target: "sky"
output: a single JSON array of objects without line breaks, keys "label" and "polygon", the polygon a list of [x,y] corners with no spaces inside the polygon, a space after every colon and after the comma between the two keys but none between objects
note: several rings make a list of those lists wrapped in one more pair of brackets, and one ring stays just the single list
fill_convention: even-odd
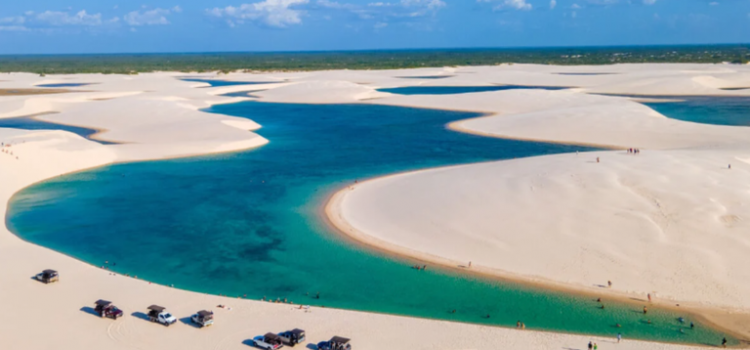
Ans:
[{"label": "sky", "polygon": [[0,7],[0,54],[35,54],[171,52],[286,51],[439,48],[586,46],[750,43],[750,0],[189,0],[127,0],[34,0],[18,1],[4,0]]}]

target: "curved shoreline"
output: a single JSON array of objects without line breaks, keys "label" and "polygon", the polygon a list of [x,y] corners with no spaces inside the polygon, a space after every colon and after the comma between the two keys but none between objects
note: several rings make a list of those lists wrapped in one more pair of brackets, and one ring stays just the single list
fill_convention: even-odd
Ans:
[{"label": "curved shoreline", "polygon": [[618,146],[602,144],[582,142],[572,141],[553,141],[541,139],[513,137],[475,130],[464,127],[463,124],[470,121],[497,117],[500,115],[494,114],[485,114],[478,117],[459,120],[446,124],[446,128],[453,131],[479,136],[488,137],[511,140],[545,143],[590,147],[608,150],[624,150],[628,148]]},{"label": "curved shoreline", "polygon": [[[238,149],[236,150],[230,150],[207,153],[200,153],[179,155],[171,157],[160,158],[147,160],[129,160],[121,162],[116,162],[104,164],[89,168],[80,169],[65,174],[69,174],[109,165],[122,163],[147,161],[162,160],[198,156],[209,156],[214,154],[238,152],[242,149]],[[390,249],[379,249],[374,245],[369,245],[354,238],[349,235],[344,231],[337,229],[332,232],[340,231],[342,237],[345,237],[360,244],[365,244],[370,249],[378,250],[390,255],[402,257],[413,260],[406,251],[404,254],[393,253]],[[530,277],[528,282],[520,282],[522,283],[526,283],[530,285],[537,285],[542,288],[551,289],[558,289],[554,285],[554,281],[535,281]],[[468,270],[459,268],[455,266],[451,267],[449,266],[451,262],[445,258],[447,264],[444,268],[450,268],[458,271],[462,271],[472,273],[476,273],[479,275],[487,276],[482,274],[482,271],[473,271],[476,269]],[[503,279],[511,281],[516,281],[516,278],[523,278],[523,276],[515,276],[512,274],[508,274],[504,277],[500,277],[502,271],[496,271],[497,276],[490,278]],[[452,129],[450,123],[447,127],[453,130],[457,130],[483,136],[489,136],[499,138],[504,138],[504,137],[496,135],[476,133],[465,130],[459,130],[461,126],[457,126],[459,129]],[[623,301],[632,303],[633,304],[642,305],[635,301],[631,300],[628,296],[632,296],[629,294],[620,296],[614,295],[612,299],[619,298],[623,298]],[[25,186],[14,191],[9,199],[24,188],[34,185],[36,183],[49,180],[54,177],[48,177],[32,184]],[[48,251],[64,255],[66,258],[70,256],[55,250],[42,246],[31,243],[31,245],[42,248]],[[560,284],[559,289],[571,293],[578,293],[578,292],[569,290],[572,286]],[[701,318],[701,320],[708,320],[708,324],[714,325],[717,323],[709,321],[712,316],[706,314],[706,318]],[[88,266],[95,266],[75,258],[76,263],[81,262]],[[523,336],[523,333],[515,331],[511,331],[520,338]],[[593,145],[594,147],[605,148],[612,148],[600,145]],[[14,234],[13,237],[18,238],[25,243],[30,243],[24,240]],[[326,202],[326,212],[327,214],[328,205],[333,198]],[[333,196],[340,194],[339,192],[343,192],[345,188],[336,192]],[[535,141],[553,143],[548,141],[540,140],[530,140]],[[557,143],[570,144],[577,144],[575,143],[559,142]],[[418,319],[420,318],[408,316],[404,318],[411,318]],[[453,123],[459,123],[467,120],[460,120]],[[673,307],[673,309],[682,311],[684,310]],[[723,317],[727,315],[718,315],[715,317]],[[716,329],[725,329],[719,326],[718,325]],[[460,325],[450,326],[453,327],[461,327]],[[261,304],[251,302],[247,304]],[[396,174],[394,175],[387,175],[390,176],[396,176],[400,174]],[[591,292],[591,295],[596,295],[596,293]],[[576,334],[574,333],[561,333],[564,334]],[[340,193],[343,196],[347,193]],[[336,226],[331,221],[332,226]],[[441,265],[443,264],[437,263],[435,264],[443,266]],[[232,298],[222,298],[227,300]],[[262,145],[261,143],[254,148]],[[418,109],[423,107],[414,107]],[[580,292],[581,294],[585,294],[585,292]],[[668,307],[659,305],[659,307]],[[188,290],[189,293],[194,293],[196,292],[191,292]],[[433,257],[437,259],[441,257]],[[201,295],[204,293],[196,293]],[[731,334],[734,332],[726,332]],[[403,249],[408,251],[408,249],[404,248]],[[241,302],[237,301],[238,305]],[[537,332],[535,331],[527,331],[530,332]],[[267,139],[264,143],[269,141]],[[6,210],[6,217],[8,212]]]},{"label": "curved shoreline", "polygon": [[[641,307],[648,302],[639,294],[613,291],[609,289],[599,290],[539,277],[526,276],[497,269],[474,265],[470,268],[466,268],[463,263],[431,254],[420,252],[410,248],[388,242],[358,230],[345,219],[341,211],[341,205],[347,194],[363,184],[374,181],[437,169],[456,167],[464,165],[454,165],[442,167],[402,172],[364,180],[340,189],[331,194],[321,208],[324,219],[340,236],[366,249],[402,259],[434,264],[443,269],[456,273],[463,273],[494,280],[515,283],[536,288],[555,291],[593,298],[606,296],[620,303]],[[686,314],[715,329],[728,334],[740,340],[741,344],[738,348],[750,348],[750,329],[741,329],[742,325],[750,324],[750,313],[736,313],[726,307],[708,306],[690,302],[686,303],[668,299],[660,299],[649,304],[667,310]]]}]

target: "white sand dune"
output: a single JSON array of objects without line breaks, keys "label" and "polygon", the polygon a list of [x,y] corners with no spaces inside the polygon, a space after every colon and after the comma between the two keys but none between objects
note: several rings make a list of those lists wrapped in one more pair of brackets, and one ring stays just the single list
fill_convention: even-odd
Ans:
[{"label": "white sand dune", "polygon": [[[586,91],[628,94],[678,95],[683,94],[739,95],[747,92],[720,89],[742,86],[750,72],[747,67],[722,65],[624,65],[601,67],[507,66],[440,68],[389,71],[346,71],[252,74],[189,74],[193,76],[270,84],[209,88],[208,84],[180,81],[181,73],[160,73],[132,76],[94,74],[41,77],[30,74],[11,74],[0,80],[0,88],[30,88],[43,83],[93,83],[60,95],[0,96],[0,118],[36,115],[38,119],[102,130],[96,137],[122,144],[102,145],[67,132],[0,129],[0,141],[12,144],[0,156],[0,211],[4,212],[11,195],[29,184],[66,173],[112,163],[234,151],[263,145],[268,141],[252,131],[261,126],[247,119],[200,112],[209,105],[254,99],[218,96],[224,93],[260,89],[258,101],[307,103],[372,103],[485,112],[492,116],[458,123],[454,127],[486,135],[649,149],[636,158],[618,152],[601,152],[602,164],[589,163],[595,155],[562,155],[433,170],[375,180],[343,193],[337,215],[369,237],[388,243],[383,247],[410,254],[432,254],[441,260],[474,261],[478,268],[493,269],[516,276],[584,287],[612,278],[618,292],[639,294],[656,290],[657,296],[720,306],[747,307],[747,274],[741,268],[748,243],[745,214],[749,189],[742,181],[748,174],[747,133],[743,128],[715,127],[672,121],[626,98],[585,95]],[[337,335],[353,337],[356,349],[583,349],[592,338],[604,349],[615,348],[611,339],[516,330],[320,308],[307,313],[282,305],[192,293],[110,273],[45,248],[22,241],[1,226],[0,237],[0,298],[5,316],[0,323],[0,349],[153,349],[158,348],[211,349],[247,349],[243,341],[261,333],[304,327],[311,342]],[[508,91],[450,96],[399,96],[377,92],[376,88],[419,85],[450,86],[495,84],[574,86],[572,91]],[[201,331],[183,323],[166,329],[130,315],[154,303],[165,305],[181,319],[202,308],[217,311],[217,326]],[[119,321],[102,320],[85,311],[97,298],[111,299],[127,312]],[[63,281],[52,286],[31,281],[30,276],[47,267],[60,270]],[[618,349],[686,349],[690,347],[625,340]],[[452,75],[444,79],[409,79],[404,76]],[[605,75],[559,75],[595,71],[617,73]],[[215,308],[219,303],[231,306],[231,311]]]},{"label": "white sand dune", "polygon": [[471,261],[476,265],[538,279],[569,283],[598,292],[609,279],[615,282],[614,289],[644,296],[649,292],[661,298],[750,309],[750,271],[746,268],[750,243],[750,222],[745,218],[750,197],[750,165],[736,161],[734,152],[680,151],[650,151],[634,156],[621,151],[537,157],[415,172],[359,184],[341,200],[341,215],[352,226],[387,243],[409,248],[417,252],[447,258],[459,265]]}]

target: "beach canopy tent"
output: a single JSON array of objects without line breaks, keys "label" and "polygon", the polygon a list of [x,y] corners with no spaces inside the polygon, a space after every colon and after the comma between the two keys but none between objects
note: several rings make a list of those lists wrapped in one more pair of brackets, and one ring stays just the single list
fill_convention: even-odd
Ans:
[{"label": "beach canopy tent", "polygon": [[112,304],[112,302],[100,299],[95,302],[95,305],[98,307],[104,308]]},{"label": "beach canopy tent", "polygon": [[330,340],[331,348],[334,349],[342,349],[346,347],[346,346],[350,341],[350,339],[337,336],[335,336]]},{"label": "beach canopy tent", "polygon": [[273,333],[269,333],[271,332],[264,334],[264,341],[268,343],[277,344],[281,344],[282,342],[282,338],[279,336]]},{"label": "beach canopy tent", "polygon": [[350,339],[337,336],[334,336],[331,340],[332,343],[341,344],[345,344],[349,342],[350,340]]},{"label": "beach canopy tent", "polygon": [[148,307],[148,310],[151,310],[157,313],[159,313],[163,312],[166,308],[160,306],[154,305],[152,305]]}]

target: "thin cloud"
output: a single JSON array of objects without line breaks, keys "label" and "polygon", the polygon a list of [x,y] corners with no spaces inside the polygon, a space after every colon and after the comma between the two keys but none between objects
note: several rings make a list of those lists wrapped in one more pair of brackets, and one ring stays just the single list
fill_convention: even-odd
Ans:
[{"label": "thin cloud", "polygon": [[86,10],[82,10],[74,14],[71,14],[67,12],[55,11],[47,11],[35,15],[34,20],[38,22],[45,23],[54,26],[100,26],[103,22],[101,13],[93,14],[88,14]]},{"label": "thin cloud", "polygon": [[237,24],[242,24],[248,21],[252,22],[261,23],[272,27],[283,28],[291,25],[300,24],[305,11],[296,7],[307,4],[310,0],[264,0],[264,1],[248,4],[242,4],[237,7],[231,6],[220,8],[207,9],[206,12],[209,16],[225,19],[228,25],[233,27]]},{"label": "thin cloud", "polygon": [[133,11],[123,16],[123,20],[130,26],[139,26],[166,25],[171,24],[167,18],[172,12],[179,12],[182,10],[176,6],[173,10],[158,8],[146,11]]},{"label": "thin cloud", "polygon": [[[498,5],[493,8],[495,10],[512,9],[526,11],[532,10],[533,6],[525,0],[502,0],[502,2]],[[476,0],[479,2],[494,2],[494,0]]]},{"label": "thin cloud", "polygon": [[81,10],[77,12],[59,11],[46,11],[42,12],[26,11],[24,15],[0,18],[0,31],[12,31],[16,32],[29,31],[40,31],[59,30],[63,28],[93,28],[116,23],[120,20],[117,16],[109,19],[104,19],[101,13],[90,14],[85,10]]},{"label": "thin cloud", "polygon": [[441,9],[448,5],[442,0],[403,0],[395,2],[371,2],[364,6],[355,4],[338,2],[327,0],[317,0],[316,5],[321,8],[344,11],[352,14],[361,19],[367,20],[371,19],[380,21],[380,22],[397,19],[404,19],[424,17],[434,15]]}]

